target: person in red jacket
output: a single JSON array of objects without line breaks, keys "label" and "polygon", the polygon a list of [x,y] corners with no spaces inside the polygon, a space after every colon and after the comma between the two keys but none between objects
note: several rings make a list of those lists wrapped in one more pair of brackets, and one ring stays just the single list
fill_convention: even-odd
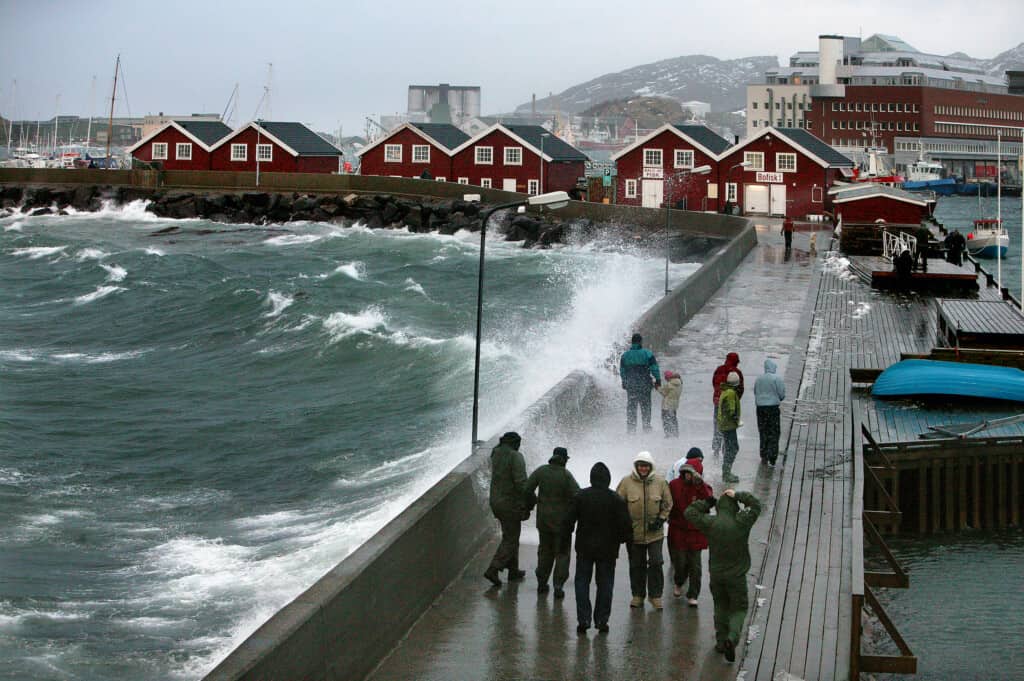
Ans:
[{"label": "person in red jacket", "polygon": [[720,365],[714,372],[712,380],[713,388],[713,435],[712,448],[714,456],[719,456],[723,446],[723,438],[718,428],[718,406],[721,394],[721,386],[726,380],[730,372],[737,372],[740,382],[736,389],[738,398],[742,398],[744,387],[744,377],[738,366],[740,362],[739,354],[730,351],[727,356],[724,364]]},{"label": "person in red jacket", "polygon": [[701,552],[708,547],[707,538],[684,517],[684,511],[694,500],[711,498],[713,489],[703,481],[703,454],[699,448],[693,447],[688,454],[688,459],[680,469],[680,476],[669,483],[669,489],[673,499],[673,506],[669,516],[668,546],[674,575],[674,596],[678,598],[682,595],[683,584],[687,585],[686,596],[691,607],[697,607],[702,581]]}]

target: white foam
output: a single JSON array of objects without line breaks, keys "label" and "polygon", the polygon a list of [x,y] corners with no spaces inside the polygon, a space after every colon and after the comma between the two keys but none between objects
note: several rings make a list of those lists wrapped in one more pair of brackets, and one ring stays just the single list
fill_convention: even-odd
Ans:
[{"label": "white foam", "polygon": [[87,304],[105,297],[116,292],[126,290],[124,287],[116,286],[100,286],[93,292],[79,296],[74,299],[76,305]]},{"label": "white foam", "polygon": [[34,352],[21,349],[13,349],[11,350],[0,350],[0,360],[7,361],[28,362],[35,361],[38,357]]},{"label": "white foam", "polygon": [[161,257],[165,255],[165,252],[158,249],[154,247],[148,247],[143,251],[147,254]]},{"label": "white foam", "polygon": [[358,281],[363,281],[365,277],[365,266],[363,262],[359,261],[355,261],[338,266],[334,271],[334,273],[342,274]]},{"label": "white foam", "polygon": [[307,244],[321,240],[323,238],[321,235],[309,234],[287,234],[266,239],[263,243],[269,246],[289,246]]},{"label": "white foam", "polygon": [[290,296],[271,290],[264,303],[271,308],[269,312],[265,313],[263,317],[277,317],[286,309],[294,303],[294,298]]},{"label": "white foam", "polygon": [[[872,307],[868,302],[858,302],[854,310],[851,315],[853,319],[860,319],[866,316],[870,311]],[[849,301],[849,305],[854,305],[854,301]]]},{"label": "white foam", "polygon": [[147,210],[151,201],[143,199],[138,199],[122,205],[112,200],[103,200],[99,211],[87,215],[135,223],[140,222],[155,222],[178,221],[167,218],[162,218]]},{"label": "white foam", "polygon": [[20,220],[4,226],[4,231],[10,231],[21,232],[25,222]]},{"label": "white foam", "polygon": [[386,329],[387,316],[379,306],[370,306],[356,314],[349,314],[341,312],[332,313],[323,322],[323,326],[330,336],[332,342],[338,342],[350,336],[361,333],[365,333],[379,329]]},{"label": "white foam", "polygon": [[10,253],[15,256],[23,256],[35,260],[52,255],[62,255],[68,246],[57,246],[53,247],[35,247],[15,248]]},{"label": "white foam", "polygon": [[101,267],[109,273],[105,281],[116,282],[123,281],[127,275],[127,270],[122,267],[115,264],[109,265],[101,264]]},{"label": "white foam", "polygon": [[404,291],[411,291],[423,295],[424,297],[428,297],[425,291],[421,285],[411,278],[407,278],[404,283],[405,285]]},{"label": "white foam", "polygon": [[840,256],[838,252],[830,251],[825,254],[823,265],[824,271],[844,280],[854,280],[858,277],[850,270],[850,260],[844,257]]},{"label": "white foam", "polygon": [[93,248],[85,248],[77,253],[76,258],[77,261],[82,262],[89,260],[99,260],[109,255],[109,254],[99,249]]},{"label": "white foam", "polygon": [[104,363],[134,359],[150,351],[148,350],[131,350],[133,351],[115,352],[108,352],[93,354],[72,352],[66,353],[54,353],[51,358],[61,361],[78,362],[89,364]]},{"label": "white foam", "polygon": [[18,485],[24,482],[29,477],[16,469],[10,468],[0,468],[0,484],[13,485]]}]

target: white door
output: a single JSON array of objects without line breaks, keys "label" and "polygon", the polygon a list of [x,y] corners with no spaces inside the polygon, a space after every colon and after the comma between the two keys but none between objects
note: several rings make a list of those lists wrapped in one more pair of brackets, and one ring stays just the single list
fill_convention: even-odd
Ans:
[{"label": "white door", "polygon": [[786,216],[786,184],[772,184],[770,187],[770,214],[774,216]]},{"label": "white door", "polygon": [[510,192],[516,192],[516,178],[504,178],[503,181],[503,190]]},{"label": "white door", "polygon": [[656,180],[646,179],[642,181],[642,206],[650,208],[658,208],[662,207],[663,197],[663,180]]},{"label": "white door", "polygon": [[744,185],[744,214],[768,214],[769,210],[769,189],[767,185]]}]

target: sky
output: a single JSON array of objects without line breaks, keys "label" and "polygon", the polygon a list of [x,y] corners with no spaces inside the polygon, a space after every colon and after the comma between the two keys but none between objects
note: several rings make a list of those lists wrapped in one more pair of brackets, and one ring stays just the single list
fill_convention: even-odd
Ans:
[{"label": "sky", "polygon": [[[959,51],[986,59],[1024,42],[1024,0],[902,0],[898,2],[875,0],[797,0],[705,2],[694,0],[505,0],[501,2],[444,0],[295,0],[285,2],[218,0],[161,2],[0,0],[0,116],[33,119],[61,114],[106,116],[109,106],[115,59],[120,53],[124,80],[117,95],[116,115],[223,113],[236,83],[240,88],[234,126],[258,117],[302,121],[322,131],[363,134],[366,118],[405,112],[409,84],[480,85],[483,114],[507,112],[520,105],[604,74],[655,61],[691,54],[704,54],[723,59],[772,54],[785,62],[797,50],[816,50],[819,33],[868,36],[874,33],[896,34],[923,52],[946,54]],[[260,102],[270,73],[270,108]]]}]

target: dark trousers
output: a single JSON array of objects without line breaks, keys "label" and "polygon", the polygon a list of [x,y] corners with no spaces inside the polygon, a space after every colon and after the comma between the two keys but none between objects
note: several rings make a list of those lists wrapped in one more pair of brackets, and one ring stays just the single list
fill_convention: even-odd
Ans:
[{"label": "dark trousers", "polygon": [[780,406],[756,406],[757,422],[759,435],[760,455],[762,462],[775,463],[779,453],[779,443],[781,432]]},{"label": "dark trousers", "polygon": [[714,601],[714,618],[716,641],[722,643],[727,640],[731,640],[735,645],[739,642],[748,608],[748,600],[746,578],[742,576],[725,580],[716,580],[712,577],[710,581],[710,588]]},{"label": "dark trousers", "polygon": [[661,413],[663,429],[665,437],[678,437],[679,435],[677,412],[673,411],[667,411],[663,410]]},{"label": "dark trousers", "polygon": [[518,517],[506,516],[498,516],[501,528],[501,540],[489,567],[499,571],[508,568],[510,572],[518,570],[519,564],[519,545],[522,520]]},{"label": "dark trousers", "polygon": [[724,470],[730,470],[738,454],[739,449],[737,431],[735,430],[721,431],[724,452],[723,463]]},{"label": "dark trousers", "polygon": [[682,587],[685,583],[687,586],[687,598],[698,599],[701,589],[702,575],[701,550],[674,549],[670,547],[669,553],[673,568],[673,580],[675,585]]},{"label": "dark trousers", "polygon": [[962,266],[962,251],[958,249],[956,250],[950,249],[948,252],[947,259],[950,263],[958,266]]},{"label": "dark trousers", "polygon": [[546,584],[553,571],[553,585],[560,589],[568,579],[570,558],[571,534],[539,530],[539,542],[536,575],[538,584]]},{"label": "dark trousers", "polygon": [[631,543],[627,544],[629,560],[631,591],[633,596],[641,597],[661,598],[664,586],[662,539],[646,544],[639,544]]},{"label": "dark trousers", "polygon": [[791,231],[784,231],[783,233],[785,245],[785,249],[790,250],[792,246],[792,242],[793,232]]},{"label": "dark trousers", "polygon": [[596,598],[593,611],[593,622],[599,626],[607,624],[611,613],[615,568],[615,561],[599,561],[577,555],[576,561],[575,590],[578,624],[589,627],[591,623],[591,611],[590,588],[592,576],[596,575]]},{"label": "dark trousers", "polygon": [[641,413],[643,428],[645,432],[649,432],[651,428],[651,392],[650,388],[642,389],[627,389],[627,433],[634,433],[636,430],[636,410],[638,405]]}]

